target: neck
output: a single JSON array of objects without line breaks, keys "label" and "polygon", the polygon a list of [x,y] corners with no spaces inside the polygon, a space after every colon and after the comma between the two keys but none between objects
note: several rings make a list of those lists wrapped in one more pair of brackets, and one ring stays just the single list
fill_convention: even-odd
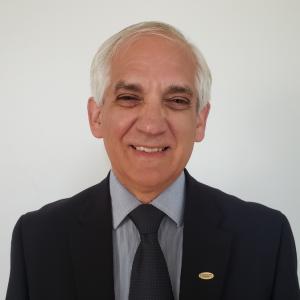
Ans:
[{"label": "neck", "polygon": [[173,183],[178,177],[181,173],[178,174],[178,175],[171,178],[166,182],[157,184],[155,185],[142,185],[129,181],[125,179],[116,172],[113,169],[113,172],[116,177],[121,184],[142,203],[144,204],[148,204],[154,200],[157,197]]}]

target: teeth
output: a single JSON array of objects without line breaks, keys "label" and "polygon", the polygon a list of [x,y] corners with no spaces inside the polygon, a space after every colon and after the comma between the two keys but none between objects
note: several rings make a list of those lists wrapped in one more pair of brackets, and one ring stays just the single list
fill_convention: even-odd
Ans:
[{"label": "teeth", "polygon": [[141,146],[137,147],[134,148],[139,151],[143,151],[148,153],[159,152],[163,151],[165,148],[166,147],[160,148],[149,148]]}]

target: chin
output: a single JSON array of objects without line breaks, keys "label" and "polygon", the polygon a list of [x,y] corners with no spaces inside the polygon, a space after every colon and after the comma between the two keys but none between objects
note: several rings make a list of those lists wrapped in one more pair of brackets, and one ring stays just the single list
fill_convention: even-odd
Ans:
[{"label": "chin", "polygon": [[175,178],[174,177],[174,173],[170,173],[166,174],[161,170],[151,170],[145,171],[144,169],[143,173],[136,174],[134,180],[136,184],[137,185],[146,189],[154,189],[152,190],[159,189],[163,189],[169,185]]}]

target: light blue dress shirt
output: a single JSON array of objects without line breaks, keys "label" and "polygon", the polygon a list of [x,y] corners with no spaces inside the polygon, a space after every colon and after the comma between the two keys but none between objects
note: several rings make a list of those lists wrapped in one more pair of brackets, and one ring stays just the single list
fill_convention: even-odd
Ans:
[{"label": "light blue dress shirt", "polygon": [[[126,216],[141,203],[138,199],[127,190],[118,180],[112,171],[110,174],[110,191],[112,202],[113,226],[113,248],[114,270],[114,287],[116,300],[128,300],[131,270],[135,253],[140,242],[140,236],[133,222]],[[185,176],[183,171],[180,176],[163,192],[150,203],[166,214],[161,223],[158,234],[159,242],[165,257],[169,273],[175,300],[179,300],[180,279],[182,256],[183,226],[184,201],[185,181]]]}]

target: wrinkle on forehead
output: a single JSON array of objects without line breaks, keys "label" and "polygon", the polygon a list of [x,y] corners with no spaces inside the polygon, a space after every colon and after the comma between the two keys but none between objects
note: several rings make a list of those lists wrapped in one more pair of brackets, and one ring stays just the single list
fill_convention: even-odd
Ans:
[{"label": "wrinkle on forehead", "polygon": [[[160,55],[162,51],[166,51],[171,48],[178,56],[184,55],[186,60],[191,62],[196,68],[197,60],[193,52],[181,41],[177,39],[174,39],[163,36],[152,34],[144,34],[131,37],[122,43],[116,50],[113,56],[111,62],[111,66],[115,62],[120,60],[124,57],[130,57],[132,52],[134,50],[136,58],[146,58],[150,56],[156,58],[158,63],[160,62],[162,63],[170,58],[168,56],[164,56]],[[151,48],[151,53],[145,49],[145,44],[148,44]]]}]

